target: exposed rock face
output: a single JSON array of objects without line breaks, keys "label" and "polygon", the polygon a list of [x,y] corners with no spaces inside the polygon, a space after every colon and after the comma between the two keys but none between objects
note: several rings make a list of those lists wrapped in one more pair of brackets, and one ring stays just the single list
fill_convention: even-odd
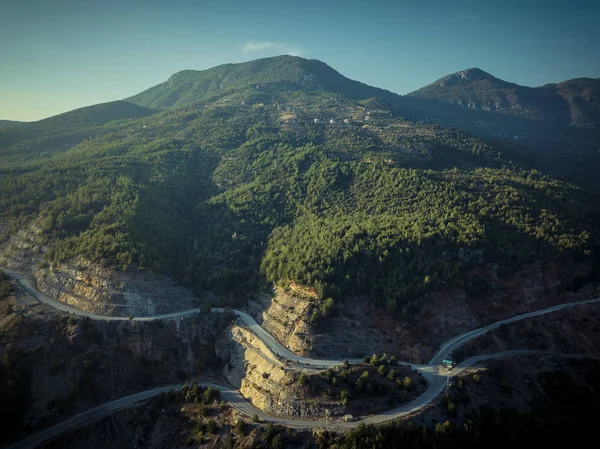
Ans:
[{"label": "exposed rock face", "polygon": [[132,268],[124,272],[101,266],[82,259],[77,259],[59,264],[48,264],[41,261],[46,248],[41,243],[40,230],[34,223],[11,237],[8,241],[0,245],[0,265],[31,274],[36,280],[38,289],[48,295],[82,310],[98,314],[118,316],[147,316],[166,313],[198,307],[199,303],[191,291],[178,285],[173,279],[147,271],[142,271]]},{"label": "exposed rock face", "polygon": [[[211,368],[220,369],[220,362],[216,357],[214,347],[216,336],[222,333],[228,324],[226,314],[200,314],[184,318],[150,322],[130,321],[110,322],[68,317],[44,305],[24,307],[14,302],[15,313],[0,310],[0,360],[4,360],[2,374],[5,381],[11,381],[19,395],[5,398],[10,417],[14,415],[14,426],[4,421],[12,429],[2,437],[16,439],[22,435],[61,421],[94,405],[143,390],[176,383],[201,375],[206,376]],[[6,410],[0,413],[6,419]]]},{"label": "exposed rock face", "polygon": [[301,387],[296,384],[294,372],[288,370],[284,364],[252,333],[241,327],[234,325],[219,338],[215,346],[217,356],[221,359],[228,362],[223,372],[229,381],[235,386],[239,388],[240,392],[256,406],[266,412],[277,416],[288,417],[317,418],[324,417],[327,409],[331,416],[343,416],[345,408],[339,402],[329,399],[307,400]]},{"label": "exposed rock face", "polygon": [[[338,315],[324,321],[315,329],[307,322],[313,298],[297,288],[287,292],[278,288],[274,297],[266,297],[251,304],[252,313],[257,321],[284,345],[294,352],[318,358],[330,357],[351,358],[386,352],[404,361],[425,362],[433,355],[443,341],[461,333],[507,317],[548,307],[555,304],[587,299],[598,296],[598,289],[591,279],[591,264],[571,261],[555,261],[544,263],[534,263],[509,276],[502,274],[497,266],[478,267],[468,274],[474,285],[467,289],[456,289],[433,292],[422,302],[422,306],[416,315],[393,317],[382,308],[374,305],[372,299],[363,297],[348,297],[343,299]],[[461,256],[466,260],[478,260],[480,253],[464,251]]]},{"label": "exposed rock face", "polygon": [[0,243],[0,265],[5,266],[20,271],[31,273],[38,262],[40,261],[43,254],[46,250],[46,246],[42,244],[41,230],[37,224],[32,223],[11,236],[7,241]]},{"label": "exposed rock face", "polygon": [[147,316],[166,313],[198,307],[199,302],[190,291],[180,286],[172,279],[149,272],[141,272],[134,269],[122,273],[80,260],[74,263],[67,263],[51,268],[39,268],[34,271],[39,290],[61,301],[87,311],[106,315],[125,316]]},{"label": "exposed rock face", "polygon": [[297,354],[304,354],[310,347],[310,340],[307,336],[311,333],[306,319],[314,297],[311,295],[301,294],[296,286],[295,291],[287,292],[280,288],[276,288],[274,296],[265,295],[258,301],[250,302],[251,313],[257,322],[283,345]]}]

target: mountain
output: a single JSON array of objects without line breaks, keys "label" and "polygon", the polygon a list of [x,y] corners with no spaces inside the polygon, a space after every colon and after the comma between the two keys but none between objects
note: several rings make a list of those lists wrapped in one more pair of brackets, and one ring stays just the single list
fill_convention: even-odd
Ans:
[{"label": "mountain", "polygon": [[99,133],[104,125],[114,122],[142,118],[152,115],[158,111],[119,100],[85,107],[77,109],[38,121],[23,123],[18,126],[0,129],[0,158],[16,152],[20,154],[34,154],[38,156],[60,150]]},{"label": "mountain", "polygon": [[408,94],[409,96],[438,101],[479,111],[493,112],[530,120],[546,121],[565,126],[600,128],[600,80],[588,78],[575,79],[556,84],[552,84],[534,88],[526,87],[501,80],[480,69],[474,68],[448,75],[420,89]]},{"label": "mountain", "polygon": [[121,100],[80,108],[64,113],[34,122],[24,123],[16,129],[11,130],[14,135],[35,136],[47,134],[57,134],[74,129],[78,129],[95,126],[100,126],[118,120],[146,117],[155,113],[157,111]]},{"label": "mountain", "polygon": [[6,120],[0,120],[0,131],[4,130],[5,129],[20,125],[27,122],[16,121]]},{"label": "mountain", "polygon": [[517,154],[534,161],[542,169],[554,175],[568,180],[588,189],[600,190],[600,183],[596,174],[600,169],[600,79],[582,78],[533,88],[521,86],[501,80],[479,69],[470,69],[449,75],[402,98],[406,116],[416,120],[424,120],[458,128],[491,142],[495,142]]},{"label": "mountain", "polygon": [[[394,314],[409,314],[434,290],[457,287],[485,292],[487,287],[471,277],[473,268],[493,265],[501,277],[530,263],[551,260],[590,259],[597,232],[596,205],[583,190],[532,169],[530,161],[462,131],[402,118],[410,104],[403,97],[347,79],[321,62],[291,57],[279,57],[194,72],[179,72],[167,82],[129,99],[150,106],[168,108],[160,112],[122,102],[87,108],[21,127],[36,136],[0,150],[0,261],[9,259],[24,248],[40,248],[40,254],[27,252],[23,262],[52,270],[77,257],[115,270],[133,267],[170,275],[200,295],[212,291],[224,304],[237,305],[272,285],[300,284],[338,302],[349,295],[360,295]],[[17,240],[26,232],[34,244]]]},{"label": "mountain", "polygon": [[372,87],[360,82],[348,79],[321,61],[291,56],[278,56],[243,63],[222,65],[202,71],[186,70],[176,73],[165,82],[131,97],[125,100],[139,105],[158,109],[184,105],[211,98],[245,88],[270,86],[292,90],[325,91],[339,93],[353,99],[360,100],[375,97],[393,103],[398,103],[400,96],[386,90]]},{"label": "mountain", "polygon": [[568,103],[570,109],[571,121],[571,125],[581,127],[600,128],[600,78],[579,78],[551,85],[544,86],[543,88],[556,93],[560,97]]}]

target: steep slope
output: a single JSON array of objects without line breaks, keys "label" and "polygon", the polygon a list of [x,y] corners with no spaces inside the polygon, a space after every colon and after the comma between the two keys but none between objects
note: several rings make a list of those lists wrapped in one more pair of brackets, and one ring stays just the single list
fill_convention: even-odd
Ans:
[{"label": "steep slope", "polygon": [[155,108],[165,108],[187,104],[228,93],[238,89],[268,84],[291,90],[317,90],[341,93],[352,99],[366,99],[372,97],[377,97],[390,102],[399,102],[400,96],[387,91],[348,79],[321,61],[291,56],[279,56],[235,64],[226,64],[202,71],[186,70],[176,73],[165,82],[127,99],[127,101],[140,105]]},{"label": "steep slope", "polygon": [[[0,168],[0,230],[6,239],[22,230],[36,229],[36,257],[51,270],[62,270],[76,256],[110,268],[127,270],[132,266],[172,276],[199,295],[212,291],[221,303],[239,304],[269,285],[294,282],[313,289],[322,300],[331,295],[336,302],[350,294],[359,294],[395,313],[410,313],[430,291],[464,284],[468,268],[495,263],[501,273],[510,273],[527,263],[548,259],[591,258],[598,223],[592,201],[579,189],[529,169],[526,161],[519,162],[501,149],[457,130],[403,120],[388,100],[364,98],[351,89],[362,86],[347,80],[321,63],[283,56],[249,64],[256,69],[253,76],[270,82],[247,85],[248,76],[238,89],[234,81],[214,99],[172,108],[142,119],[114,122],[78,133],[86,139],[42,160],[14,159]],[[10,259],[10,238],[0,248]],[[223,68],[231,76],[244,65]],[[365,87],[365,96],[381,91]]]},{"label": "steep slope", "polygon": [[[222,301],[238,305],[269,282],[286,284],[292,281],[314,288],[320,297],[333,296],[336,301],[347,294],[361,293],[394,312],[410,311],[424,294],[443,286],[461,285],[466,267],[495,262],[508,271],[539,258],[586,257],[592,241],[588,213],[592,209],[584,194],[573,187],[510,163],[501,151],[463,133],[435,126],[414,124],[341,98],[324,110],[332,94],[319,91],[310,95],[276,96],[270,104],[212,103],[199,109],[175,108],[145,119],[146,129],[133,122],[130,126],[84,142],[37,165],[18,164],[5,168],[0,183],[0,208],[7,236],[33,222],[40,231],[40,247],[47,247],[42,259],[56,270],[75,255],[107,266],[126,268],[130,265],[172,275],[199,294],[208,290],[220,295]],[[337,112],[333,124],[315,124],[313,118],[320,109],[326,118]],[[365,115],[363,123],[344,124],[341,118],[352,113]],[[281,120],[297,110],[294,124]]]},{"label": "steep slope", "polygon": [[579,127],[600,127],[600,80],[587,78],[577,79],[535,88],[521,86],[501,80],[477,68],[473,68],[446,76],[420,89],[408,94],[409,96],[438,101],[475,110],[493,112],[526,119],[548,121],[563,125],[569,125]]},{"label": "steep slope", "polygon": [[579,127],[598,128],[600,123],[600,78],[595,79],[587,78],[579,78],[544,87],[545,88],[553,91],[567,102],[570,108],[571,116],[571,125]]},{"label": "steep slope", "polygon": [[600,190],[600,183],[596,174],[600,168],[600,79],[581,78],[534,88],[525,87],[500,80],[478,69],[468,69],[445,77],[402,98],[407,117],[459,128],[490,141],[498,142],[515,153],[534,161],[545,171],[590,190]]}]

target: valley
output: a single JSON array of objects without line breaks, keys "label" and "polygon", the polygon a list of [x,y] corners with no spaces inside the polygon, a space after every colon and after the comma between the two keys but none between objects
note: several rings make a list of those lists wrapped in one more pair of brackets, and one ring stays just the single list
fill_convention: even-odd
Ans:
[{"label": "valley", "polygon": [[[598,351],[597,329],[600,217],[593,175],[597,142],[596,79],[582,79],[531,89],[507,83],[476,68],[456,73],[403,97],[347,78],[321,61],[282,56],[173,74],[167,81],[124,100],[86,107],[36,122],[0,127],[0,268],[7,276],[0,287],[0,330],[4,418],[11,430],[1,438],[8,447],[85,447],[87,429],[98,448],[109,434],[115,447],[189,445],[212,447],[254,447],[258,444],[331,447],[377,432],[408,435],[404,424],[450,438],[450,428],[487,423],[486,404],[515,414],[542,413],[565,399],[549,386],[553,377],[594,389],[593,368]],[[579,144],[582,158],[559,164]]]}]

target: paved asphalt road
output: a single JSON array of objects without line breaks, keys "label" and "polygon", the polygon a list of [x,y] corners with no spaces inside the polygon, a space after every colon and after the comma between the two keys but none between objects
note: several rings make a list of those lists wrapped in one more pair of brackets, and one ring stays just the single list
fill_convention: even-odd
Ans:
[{"label": "paved asphalt road", "polygon": [[[451,371],[441,367],[441,361],[457,349],[477,337],[504,324],[580,305],[600,302],[600,298],[589,300],[567,303],[505,319],[484,327],[461,334],[444,343],[427,365],[408,364],[422,374],[428,382],[428,388],[423,394],[411,402],[400,407],[380,414],[365,417],[359,421],[351,422],[331,422],[328,426],[344,429],[355,427],[361,422],[370,423],[379,423],[398,418],[417,411],[431,403],[444,389],[450,377],[483,360],[535,353],[540,351],[516,350],[474,357],[464,361]],[[172,385],[142,392],[119,399],[89,410],[31,436],[9,447],[16,449],[35,447],[45,440],[75,427],[88,420],[147,399],[174,388],[181,388],[183,385]],[[236,390],[226,386],[207,383],[198,383],[203,386],[212,386],[220,390],[222,398],[244,414],[251,416],[256,414],[261,420],[283,424],[294,427],[325,427],[325,421],[312,420],[288,419],[270,416],[255,407]],[[315,360],[296,355],[280,344],[247,313],[239,310],[232,310],[241,322],[251,330],[278,356],[291,362],[318,367],[337,366],[345,360]],[[72,307],[51,298],[38,291],[22,273],[0,267],[0,270],[16,279],[25,290],[40,301],[62,311],[96,320],[128,320],[128,317],[116,317],[93,314]],[[177,318],[201,312],[199,308],[184,311],[147,317],[135,317],[141,321]],[[214,308],[212,312],[224,312],[223,308]],[[360,360],[348,360],[352,363],[360,363]]]}]

